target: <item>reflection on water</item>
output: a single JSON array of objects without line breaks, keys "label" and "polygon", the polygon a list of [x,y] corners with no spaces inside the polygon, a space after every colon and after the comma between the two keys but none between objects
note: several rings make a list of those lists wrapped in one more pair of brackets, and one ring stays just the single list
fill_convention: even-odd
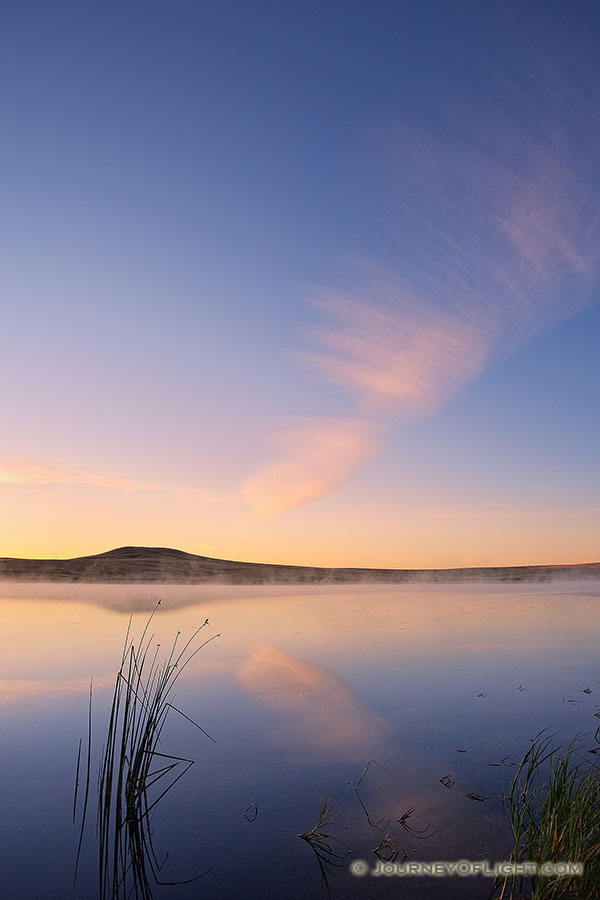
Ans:
[{"label": "reflection on water", "polygon": [[349,683],[323,666],[294,657],[266,644],[251,650],[251,656],[242,663],[238,671],[238,681],[245,690],[258,696],[262,702],[281,712],[281,720],[273,737],[311,753],[329,754],[337,758],[354,758],[369,752],[370,748],[381,741],[381,737],[387,728],[385,719],[372,711],[357,695]]},{"label": "reflection on water", "polygon": [[[165,724],[162,752],[197,762],[157,806],[151,827],[163,881],[178,881],[192,870],[212,869],[199,883],[155,889],[157,899],[203,897],[318,898],[321,861],[298,836],[312,833],[324,798],[329,797],[325,834],[349,848],[348,860],[366,859],[370,866],[390,852],[420,860],[504,859],[510,848],[510,832],[501,800],[514,772],[507,761],[520,759],[533,736],[545,726],[567,737],[597,730],[600,695],[597,639],[600,609],[597,583],[512,586],[500,585],[313,587],[3,585],[1,608],[0,718],[4,735],[0,756],[7,778],[4,800],[12,815],[2,821],[4,895],[18,900],[40,896],[53,900],[69,896],[78,836],[71,820],[78,739],[86,733],[88,678],[94,678],[94,748],[101,748],[106,731],[114,678],[120,664],[129,611],[135,611],[133,627],[139,633],[159,595],[163,600],[155,621],[156,642],[169,642],[179,630],[184,641],[207,619],[221,637],[202,650],[180,676],[175,703],[217,740],[216,746],[179,716]],[[334,897],[382,897],[402,888],[402,897],[487,897],[491,885],[483,879],[410,879],[398,884],[370,876],[358,879],[342,866],[330,882]],[[97,858],[83,847],[76,897],[98,900]],[[101,749],[91,759],[97,777]]]}]

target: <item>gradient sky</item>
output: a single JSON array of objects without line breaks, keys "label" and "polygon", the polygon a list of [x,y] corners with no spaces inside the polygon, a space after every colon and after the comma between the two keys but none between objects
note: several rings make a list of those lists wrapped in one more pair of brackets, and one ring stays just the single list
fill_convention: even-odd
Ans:
[{"label": "gradient sky", "polygon": [[208,556],[298,564],[415,567],[565,563],[599,560],[600,185],[600,9],[594,2],[252,3],[25,3],[5,7],[0,38],[1,303],[0,556],[73,557],[128,544],[175,547]]}]

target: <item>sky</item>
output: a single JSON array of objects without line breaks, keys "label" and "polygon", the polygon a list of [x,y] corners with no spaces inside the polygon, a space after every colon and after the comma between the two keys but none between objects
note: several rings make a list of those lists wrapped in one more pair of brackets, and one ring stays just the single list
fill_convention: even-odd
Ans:
[{"label": "sky", "polygon": [[592,2],[330,2],[41,3],[24,1],[6,6],[0,38],[1,176],[0,239],[0,556],[75,557],[127,545],[171,547],[213,557],[289,564],[413,568],[574,563],[600,560],[599,397],[600,273],[600,9]]}]

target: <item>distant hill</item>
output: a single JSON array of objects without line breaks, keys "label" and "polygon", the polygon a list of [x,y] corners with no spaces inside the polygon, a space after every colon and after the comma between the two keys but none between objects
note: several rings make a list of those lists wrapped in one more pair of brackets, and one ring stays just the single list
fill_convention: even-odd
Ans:
[{"label": "distant hill", "polygon": [[600,563],[551,566],[492,567],[420,570],[351,568],[326,568],[264,564],[223,560],[200,556],[173,549],[134,547],[123,547],[96,555],[70,559],[40,560],[32,559],[0,558],[0,579],[10,581],[43,582],[153,583],[192,584],[213,583],[246,585],[251,584],[283,584],[386,583],[486,581],[517,582],[548,581],[558,579],[581,579],[600,578]]}]

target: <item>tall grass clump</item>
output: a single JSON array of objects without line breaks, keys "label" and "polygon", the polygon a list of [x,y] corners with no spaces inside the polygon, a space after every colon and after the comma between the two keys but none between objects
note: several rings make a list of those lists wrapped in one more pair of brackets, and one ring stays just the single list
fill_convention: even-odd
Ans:
[{"label": "tall grass clump", "polygon": [[[528,885],[521,876],[498,877],[492,894],[499,900],[513,900],[518,897],[529,897],[533,900],[554,900],[558,898],[585,898],[589,900],[600,898],[600,767],[586,753],[581,740],[577,739],[566,746],[552,747],[553,739],[542,732],[533,742],[520,764],[505,802],[513,833],[514,847],[509,859],[511,863],[525,862],[582,863],[584,874],[562,877],[537,875],[531,877]],[[588,752],[595,754],[597,747]]]},{"label": "tall grass clump", "polygon": [[[159,600],[138,641],[132,639],[130,617],[119,670],[116,677],[106,739],[101,758],[98,782],[97,834],[99,843],[99,890],[101,900],[119,900],[133,896],[142,900],[152,900],[152,884],[188,883],[200,877],[204,872],[184,881],[170,882],[160,881],[159,874],[163,864],[157,859],[152,840],[151,821],[158,803],[193,764],[192,760],[160,752],[158,746],[170,710],[178,712],[210,738],[205,731],[171,703],[173,689],[182,672],[196,654],[218,635],[214,635],[193,649],[194,642],[208,621],[198,628],[180,650],[180,631],[176,636],[166,658],[161,660],[160,644],[153,645],[154,635],[149,633],[150,624],[160,604]],[[80,841],[84,831],[86,803],[84,804]]]}]

